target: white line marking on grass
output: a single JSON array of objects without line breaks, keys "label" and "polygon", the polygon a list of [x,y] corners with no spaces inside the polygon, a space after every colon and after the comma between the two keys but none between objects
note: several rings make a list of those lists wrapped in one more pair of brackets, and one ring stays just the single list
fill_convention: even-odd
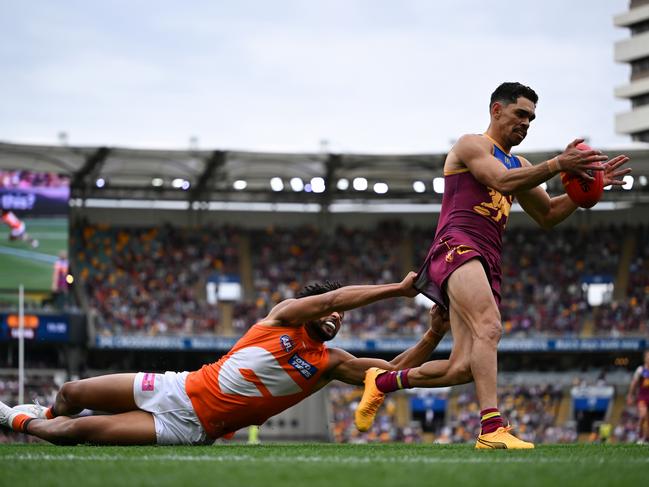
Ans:
[{"label": "white line marking on grass", "polygon": [[43,240],[50,239],[67,240],[69,234],[62,232],[41,232],[29,232],[29,236]]},{"label": "white line marking on grass", "polygon": [[0,247],[0,254],[8,255],[47,263],[52,264],[57,260],[57,257],[52,255],[26,250],[1,246]]},{"label": "white line marking on grass", "polygon": [[[377,464],[381,463],[400,464],[408,463],[413,464],[508,464],[516,463],[521,464],[579,464],[588,465],[614,463],[619,464],[619,460],[609,460],[605,458],[584,458],[580,459],[568,458],[539,458],[533,455],[526,458],[510,458],[503,456],[486,455],[467,458],[443,458],[431,456],[421,457],[388,457],[374,456],[370,457],[328,456],[261,456],[229,454],[209,455],[185,455],[171,454],[149,455],[99,455],[63,454],[59,455],[26,453],[0,456],[0,461],[133,461],[137,462],[146,461],[218,462],[229,463],[237,462],[270,463],[310,463],[363,464]],[[649,458],[634,458],[626,459],[621,463],[628,464],[649,464]]]}]

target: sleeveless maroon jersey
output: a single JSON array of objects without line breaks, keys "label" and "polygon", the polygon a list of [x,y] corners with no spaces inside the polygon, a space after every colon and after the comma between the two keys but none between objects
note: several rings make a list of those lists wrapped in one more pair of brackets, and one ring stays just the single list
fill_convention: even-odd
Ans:
[{"label": "sleeveless maroon jersey", "polygon": [[[448,297],[445,290],[445,285],[448,278],[455,270],[471,259],[478,258],[482,263],[490,283],[496,302],[500,303],[501,265],[502,237],[513,201],[513,195],[503,195],[496,190],[479,183],[468,169],[445,173],[445,185],[441,212],[434,240],[420,273],[424,272],[428,282],[433,284],[426,293],[424,287],[428,285],[421,281],[422,286],[417,288],[429,297],[439,303],[438,294],[445,305],[448,305]],[[521,162],[517,157],[506,153],[494,142],[492,149],[493,155],[508,169],[521,167]]]}]

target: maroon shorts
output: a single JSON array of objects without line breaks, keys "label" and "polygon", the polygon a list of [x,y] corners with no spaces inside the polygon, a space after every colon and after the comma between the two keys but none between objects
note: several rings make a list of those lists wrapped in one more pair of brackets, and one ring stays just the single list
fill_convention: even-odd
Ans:
[{"label": "maroon shorts", "polygon": [[431,246],[424,262],[418,273],[415,288],[437,303],[448,309],[449,300],[446,290],[446,282],[449,276],[458,268],[472,259],[478,259],[482,264],[491,286],[492,292],[499,306],[501,299],[500,291],[501,283],[501,268],[500,255],[496,256],[484,251],[479,250],[479,246],[470,237],[460,234],[437,237]]}]

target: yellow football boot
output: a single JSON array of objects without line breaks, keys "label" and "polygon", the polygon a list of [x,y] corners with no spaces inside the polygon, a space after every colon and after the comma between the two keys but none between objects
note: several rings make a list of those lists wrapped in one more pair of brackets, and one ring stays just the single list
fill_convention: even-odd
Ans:
[{"label": "yellow football boot", "polygon": [[508,426],[505,427],[499,427],[496,431],[489,433],[479,435],[475,447],[477,449],[533,449],[535,444],[523,441],[517,438],[510,433],[512,428]]},{"label": "yellow football boot", "polygon": [[354,420],[356,428],[362,432],[368,431],[372,425],[377,412],[384,400],[385,394],[378,389],[376,385],[376,378],[386,371],[376,367],[372,367],[367,370],[365,374],[363,395],[359,404],[355,412]]}]

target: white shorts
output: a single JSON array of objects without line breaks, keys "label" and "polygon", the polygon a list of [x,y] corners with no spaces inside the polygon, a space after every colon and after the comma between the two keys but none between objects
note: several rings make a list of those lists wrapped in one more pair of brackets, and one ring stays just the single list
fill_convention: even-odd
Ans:
[{"label": "white shorts", "polygon": [[10,231],[10,236],[13,238],[18,238],[22,236],[25,232],[25,226],[24,222],[21,222],[19,227],[15,228],[16,229],[12,228]]},{"label": "white shorts", "polygon": [[167,372],[163,374],[145,373],[141,372],[136,374],[133,387],[135,403],[141,409],[153,414],[158,445],[174,445],[183,444],[187,445],[204,444],[209,444],[213,442],[207,435],[194,411],[190,400],[185,389],[185,383],[188,372]]}]

